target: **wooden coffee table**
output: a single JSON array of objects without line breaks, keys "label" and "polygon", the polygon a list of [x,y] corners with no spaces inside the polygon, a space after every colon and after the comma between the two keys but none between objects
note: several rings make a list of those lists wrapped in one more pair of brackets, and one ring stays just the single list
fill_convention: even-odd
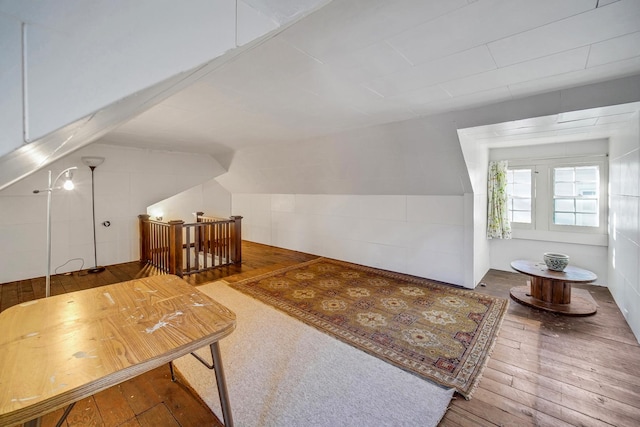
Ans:
[{"label": "wooden coffee table", "polygon": [[175,275],[161,275],[30,301],[11,307],[0,314],[0,426],[10,426],[26,422],[30,425],[38,425],[42,415],[75,402],[209,345],[213,361],[210,368],[215,370],[225,424],[229,427],[233,424],[218,344],[219,340],[233,332],[236,325],[235,314]]},{"label": "wooden coffee table", "polygon": [[530,285],[515,287],[510,290],[510,295],[513,300],[528,306],[556,313],[573,316],[585,316],[595,314],[597,310],[597,305],[587,290],[574,289],[572,294],[572,283],[587,283],[595,281],[597,277],[593,272],[573,266],[568,266],[561,272],[549,270],[544,262],[539,262],[527,260],[516,260],[511,263],[511,267],[515,270],[531,277]]}]

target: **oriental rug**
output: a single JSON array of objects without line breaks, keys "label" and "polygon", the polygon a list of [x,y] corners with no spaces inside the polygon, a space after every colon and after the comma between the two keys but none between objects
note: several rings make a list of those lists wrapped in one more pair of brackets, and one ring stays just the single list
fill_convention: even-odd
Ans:
[{"label": "oriental rug", "polygon": [[[452,388],[446,389],[383,361],[314,328],[275,308],[230,287],[223,280],[199,286],[199,290],[213,298],[236,314],[236,329],[219,343],[234,423],[238,426],[265,427],[279,426],[294,427],[342,427],[365,426],[387,427],[407,426],[436,427],[446,412],[454,392]],[[222,416],[215,376],[209,372],[190,354],[173,362],[180,374],[221,420]],[[210,358],[210,348],[206,347],[198,354],[206,360]]]},{"label": "oriental rug", "polygon": [[443,386],[453,388],[466,399],[470,398],[480,378],[494,344],[508,305],[508,299],[489,296],[411,276],[329,259],[320,258],[231,284],[230,286],[278,309],[342,341],[398,367]]}]

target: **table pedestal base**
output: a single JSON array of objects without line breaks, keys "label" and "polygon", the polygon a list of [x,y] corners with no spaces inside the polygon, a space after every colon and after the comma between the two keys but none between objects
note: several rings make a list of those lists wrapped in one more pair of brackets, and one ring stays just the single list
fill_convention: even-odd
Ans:
[{"label": "table pedestal base", "polygon": [[520,286],[511,288],[510,295],[512,299],[524,305],[535,308],[555,313],[571,316],[586,316],[595,314],[597,310],[597,305],[595,301],[588,291],[574,288],[570,304],[558,304],[546,302],[531,296],[530,286]]}]

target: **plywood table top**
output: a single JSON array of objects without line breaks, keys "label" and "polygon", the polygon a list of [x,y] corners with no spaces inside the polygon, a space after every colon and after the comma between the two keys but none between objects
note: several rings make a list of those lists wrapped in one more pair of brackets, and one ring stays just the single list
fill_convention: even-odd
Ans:
[{"label": "plywood table top", "polygon": [[215,342],[228,335],[236,328],[235,314],[176,276],[164,275],[134,280],[32,301],[11,307],[0,314],[0,426],[22,423],[79,400]]}]

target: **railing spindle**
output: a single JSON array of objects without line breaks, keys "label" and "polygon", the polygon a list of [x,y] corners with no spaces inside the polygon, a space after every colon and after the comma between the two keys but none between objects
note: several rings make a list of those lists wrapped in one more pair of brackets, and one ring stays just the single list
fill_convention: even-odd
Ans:
[{"label": "railing spindle", "polygon": [[163,227],[162,230],[163,230],[164,238],[164,246],[165,248],[164,253],[164,257],[163,266],[165,271],[169,271],[170,259],[170,228],[168,227]]}]

